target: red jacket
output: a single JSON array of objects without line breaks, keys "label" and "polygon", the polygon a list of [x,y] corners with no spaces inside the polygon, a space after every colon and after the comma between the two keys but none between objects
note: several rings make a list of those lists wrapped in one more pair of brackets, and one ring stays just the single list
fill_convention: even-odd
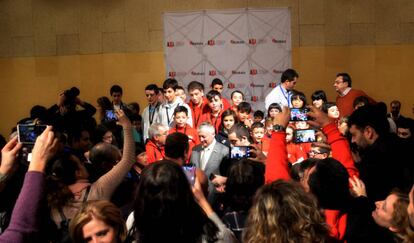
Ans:
[{"label": "red jacket", "polygon": [[190,107],[193,120],[193,127],[196,128],[200,125],[202,121],[201,120],[203,114],[209,111],[208,102],[207,100],[204,96],[203,99],[201,106],[196,105],[190,100],[188,103],[189,107]]},{"label": "red jacket", "polygon": [[219,116],[213,116],[210,109],[209,108],[208,112],[203,114],[201,120],[202,122],[206,122],[207,121],[211,123],[215,128],[216,134],[220,131],[221,127],[221,116],[223,112],[223,110],[220,111],[218,115]]},{"label": "red jacket", "polygon": [[145,147],[146,149],[148,163],[153,163],[160,160],[164,159],[165,155],[164,147],[160,147],[155,144],[152,140],[148,140],[148,141]]},{"label": "red jacket", "polygon": [[[273,132],[270,147],[272,148],[269,152],[266,163],[265,174],[265,179],[266,183],[271,183],[271,182],[279,179],[288,180],[290,179],[288,168],[287,152],[285,138],[285,132]],[[348,142],[340,133],[335,124],[332,123],[322,128],[322,130],[326,135],[332,151],[332,157],[342,163],[349,173],[350,177],[354,175],[358,176],[359,173],[354,164]],[[325,210],[326,221],[330,228],[330,235],[340,240],[344,237],[346,229],[346,214],[338,210]]]},{"label": "red jacket", "polygon": [[308,158],[307,152],[304,151],[301,145],[302,144],[289,143],[285,146],[287,146],[288,160],[290,163],[294,163],[298,161],[300,159],[304,160]]}]

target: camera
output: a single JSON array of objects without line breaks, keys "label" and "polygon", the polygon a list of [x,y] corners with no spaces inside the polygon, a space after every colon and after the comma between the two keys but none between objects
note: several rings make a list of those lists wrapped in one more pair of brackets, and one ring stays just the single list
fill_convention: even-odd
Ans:
[{"label": "camera", "polygon": [[63,105],[67,107],[75,107],[76,105],[76,99],[80,94],[80,90],[76,87],[71,87],[73,88],[64,91],[63,94],[65,97],[64,103]]},{"label": "camera", "polygon": [[301,143],[314,142],[316,141],[316,137],[315,130],[311,129],[304,129],[302,130],[295,130],[294,135],[294,142],[297,143]]},{"label": "camera", "polygon": [[250,150],[250,146],[233,146],[235,147],[231,147],[230,158],[233,159],[249,158],[251,157]]},{"label": "camera", "polygon": [[46,125],[42,125],[24,124],[18,124],[17,127],[18,138],[18,142],[24,144],[34,144],[38,136],[46,129]]},{"label": "camera", "polygon": [[307,112],[310,110],[306,109],[292,108],[291,111],[291,115],[290,120],[293,121],[308,121],[308,117]]}]

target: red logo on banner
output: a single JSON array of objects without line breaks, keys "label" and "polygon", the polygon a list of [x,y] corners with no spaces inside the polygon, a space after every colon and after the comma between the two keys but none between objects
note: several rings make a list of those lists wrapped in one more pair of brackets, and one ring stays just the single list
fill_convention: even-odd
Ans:
[{"label": "red logo on banner", "polygon": [[251,101],[256,102],[258,101],[258,96],[252,96],[251,99]]},{"label": "red logo on banner", "polygon": [[275,88],[276,87],[276,83],[275,82],[271,82],[270,84],[269,82],[269,88]]},{"label": "red logo on banner", "polygon": [[216,70],[210,70],[209,73],[210,76],[216,76],[217,73]]},{"label": "red logo on banner", "polygon": [[251,69],[250,71],[250,75],[256,75],[258,73],[257,70],[258,69]]},{"label": "red logo on banner", "polygon": [[167,43],[167,47],[174,47],[174,42],[172,41],[168,41]]},{"label": "red logo on banner", "polygon": [[257,42],[257,40],[255,39],[249,39],[249,44],[251,45],[255,45]]},{"label": "red logo on banner", "polygon": [[169,78],[170,77],[175,77],[176,76],[176,72],[172,72],[174,71],[168,73]]},{"label": "red logo on banner", "polygon": [[280,70],[273,69],[273,73],[278,74],[282,74],[283,72],[284,71]]},{"label": "red logo on banner", "polygon": [[213,40],[208,40],[208,42],[207,42],[209,46],[211,46],[215,45],[215,41]]},{"label": "red logo on banner", "polygon": [[273,38],[272,37],[272,42],[275,43],[286,43],[286,40],[280,40]]},{"label": "red logo on banner", "polygon": [[230,89],[234,89],[235,88],[235,84],[233,83],[228,83],[228,88]]}]

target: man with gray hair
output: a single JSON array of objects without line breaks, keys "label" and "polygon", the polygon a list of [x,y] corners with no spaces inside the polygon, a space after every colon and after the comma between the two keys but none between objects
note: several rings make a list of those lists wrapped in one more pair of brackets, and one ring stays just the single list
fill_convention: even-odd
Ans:
[{"label": "man with gray hair", "polygon": [[166,126],[162,124],[158,123],[152,123],[148,130],[148,137],[149,135],[147,142],[145,146],[147,155],[147,159],[148,163],[152,163],[161,160],[165,157],[164,147],[169,128]]},{"label": "man with gray hair", "polygon": [[[214,175],[220,175],[220,165],[223,160],[228,157],[229,153],[229,148],[215,140],[215,129],[213,125],[208,122],[204,122],[199,125],[198,132],[200,144],[194,147],[192,150],[190,161],[194,165],[204,171],[207,176]],[[210,181],[209,183],[209,195],[208,199],[211,204],[215,200],[213,195],[215,191],[214,186]]]}]

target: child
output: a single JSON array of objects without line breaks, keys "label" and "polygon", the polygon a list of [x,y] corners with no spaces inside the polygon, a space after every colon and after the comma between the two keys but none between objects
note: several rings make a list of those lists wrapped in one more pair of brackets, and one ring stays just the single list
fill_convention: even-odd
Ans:
[{"label": "child", "polygon": [[251,127],[251,131],[253,139],[254,145],[255,147],[263,152],[263,154],[267,156],[269,149],[270,141],[265,135],[265,127],[263,123],[259,122],[254,122]]},{"label": "child", "polygon": [[299,91],[296,91],[292,94],[291,99],[292,108],[305,108],[306,106],[306,99],[305,94]]},{"label": "child", "polygon": [[266,137],[270,139],[272,135],[273,129],[273,119],[269,117],[267,117],[265,121],[266,133]]},{"label": "child", "polygon": [[241,102],[237,107],[237,114],[239,122],[250,128],[253,122],[250,116],[251,110],[252,110],[251,107],[250,103],[246,102]]},{"label": "child", "polygon": [[[216,78],[212,80],[211,86],[212,90],[218,91],[221,95],[222,94],[224,85],[223,86],[223,82],[220,79]],[[223,111],[224,110],[226,110],[230,108],[230,104],[228,100],[222,96]]]},{"label": "child", "polygon": [[221,118],[221,114],[223,111],[223,107],[221,98],[221,94],[218,91],[212,90],[208,92],[206,96],[208,103],[209,108],[206,113],[203,114],[201,119],[201,123],[207,121],[211,123],[215,128],[217,134],[219,130],[220,132]]},{"label": "child", "polygon": [[263,111],[259,110],[258,110],[256,111],[255,111],[253,116],[254,118],[254,122],[262,122],[262,124],[264,119],[264,115]]},{"label": "child", "polygon": [[221,118],[221,129],[219,132],[216,136],[216,140],[221,143],[227,146],[230,146],[230,143],[228,139],[228,135],[229,131],[237,121],[237,115],[233,110],[229,109],[223,112]]},{"label": "child", "polygon": [[233,109],[236,113],[237,111],[237,107],[240,103],[244,101],[244,95],[241,91],[237,90],[235,92],[234,90],[231,94],[232,107],[230,108]]},{"label": "child", "polygon": [[197,131],[189,125],[187,124],[188,116],[188,110],[186,107],[182,106],[177,106],[179,107],[176,107],[173,114],[174,114],[174,122],[172,128],[170,128],[169,133],[170,134],[177,132],[183,133],[187,135],[189,139],[189,145],[188,158],[190,158],[191,152],[193,147],[200,143]]},{"label": "child", "polygon": [[160,123],[166,126],[171,127],[173,120],[173,113],[176,107],[181,106],[185,106],[188,111],[188,118],[187,123],[191,126],[193,125],[193,121],[190,108],[180,97],[176,96],[176,90],[178,86],[177,80],[173,79],[166,79],[163,84],[163,91],[165,100],[164,103],[159,106],[155,115],[156,119],[156,122]]},{"label": "child", "polygon": [[312,101],[312,104],[317,108],[321,110],[322,109],[322,105],[327,102],[327,98],[326,93],[322,90],[318,90],[314,92],[311,97]]},{"label": "child", "polygon": [[323,111],[328,114],[328,117],[334,119],[336,122],[339,118],[340,114],[338,109],[335,103],[331,102],[328,102],[323,105]]},{"label": "child", "polygon": [[176,89],[175,94],[176,92],[176,96],[181,98],[185,103],[187,98],[184,88],[181,86],[177,86]]},{"label": "child", "polygon": [[276,115],[282,111],[282,110],[281,106],[277,103],[273,103],[269,105],[268,112],[268,116],[266,117],[273,119]]},{"label": "child", "polygon": [[286,129],[286,145],[288,157],[288,161],[292,164],[303,161],[303,160],[307,159],[307,155],[302,149],[300,145],[301,144],[296,144],[293,142],[294,132],[296,129],[292,125],[288,125]]}]

